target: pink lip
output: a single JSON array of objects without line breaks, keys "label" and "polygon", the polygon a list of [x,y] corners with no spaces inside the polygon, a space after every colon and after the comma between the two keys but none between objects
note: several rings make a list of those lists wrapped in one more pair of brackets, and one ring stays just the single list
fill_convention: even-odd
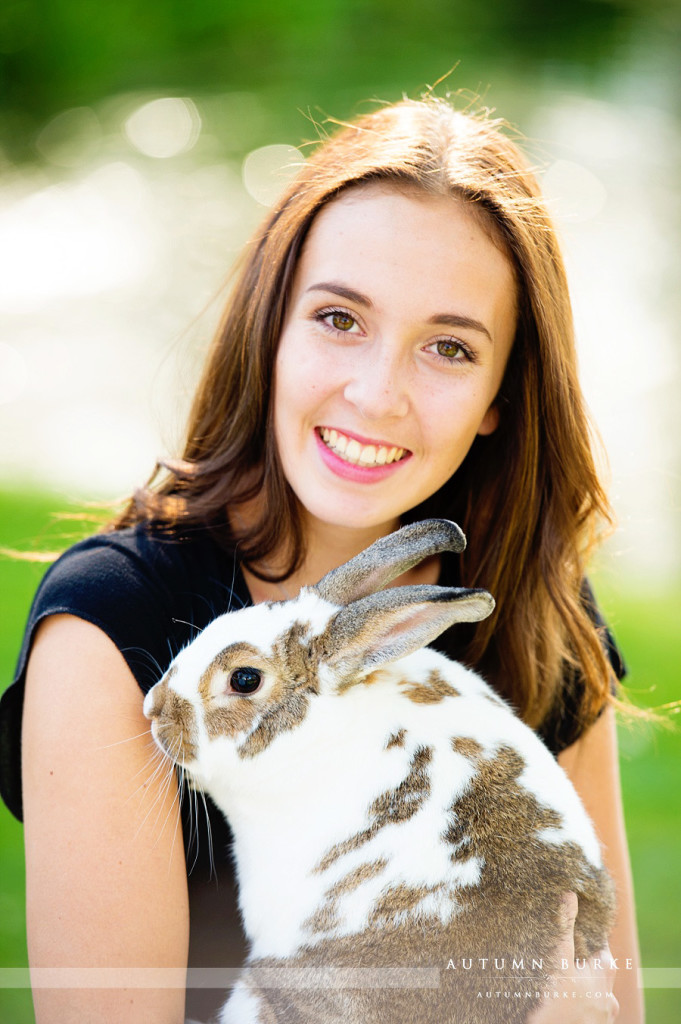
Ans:
[{"label": "pink lip", "polygon": [[[315,440],[321,457],[326,466],[336,475],[347,480],[360,483],[376,483],[386,478],[399,470],[412,456],[409,452],[400,460],[386,465],[370,467],[362,466],[347,462],[334,453],[322,440],[317,428],[315,432]],[[388,448],[397,446],[363,438],[353,433],[342,431],[347,436],[353,438],[363,444],[383,445]]]}]

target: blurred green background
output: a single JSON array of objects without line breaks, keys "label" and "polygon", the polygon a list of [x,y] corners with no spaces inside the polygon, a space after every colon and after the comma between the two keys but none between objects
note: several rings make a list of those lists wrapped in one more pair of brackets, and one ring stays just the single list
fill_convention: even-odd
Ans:
[{"label": "blurred green background", "polygon": [[[475,95],[523,130],[563,238],[574,300],[585,390],[610,456],[613,498],[621,526],[594,570],[595,589],[629,663],[631,697],[642,705],[661,705],[680,697],[680,567],[679,272],[681,139],[681,5],[675,0],[423,0],[414,6],[380,0],[192,0],[116,0],[4,0],[0,16],[0,545],[29,550],[61,549],[88,526],[51,519],[53,514],[126,493],[148,475],[157,453],[175,448],[200,357],[216,321],[228,268],[297,155],[292,147],[316,138],[324,117],[348,118],[382,101],[417,95],[453,68],[438,94],[462,92],[454,101],[465,106]],[[639,914],[643,965],[681,969],[679,795],[681,780],[679,733],[640,724],[621,728],[622,775]],[[21,826],[1,807],[0,968],[26,964]],[[45,566],[0,559],[0,687],[10,680],[30,599]],[[666,1024],[681,1020],[681,987],[646,990],[649,1021]],[[32,1021],[29,993],[0,987],[0,1020],[20,1024]]]}]

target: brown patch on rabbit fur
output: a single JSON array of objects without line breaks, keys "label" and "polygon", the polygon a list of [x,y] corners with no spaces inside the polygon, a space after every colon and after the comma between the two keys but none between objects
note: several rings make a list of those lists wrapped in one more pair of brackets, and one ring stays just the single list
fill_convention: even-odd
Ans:
[{"label": "brown patch on rabbit fur", "polygon": [[241,758],[258,756],[279,735],[300,725],[306,717],[309,700],[309,696],[302,692],[286,693],[286,699],[281,703],[266,709],[254,729],[238,747],[237,752]]},{"label": "brown patch on rabbit fur", "polygon": [[318,693],[318,668],[323,655],[323,636],[316,635],[310,636],[311,624],[298,621],[274,641],[272,657],[276,665],[290,683],[292,690],[303,686]]},{"label": "brown patch on rabbit fur", "polygon": [[385,749],[387,750],[396,747],[404,748],[407,733],[406,729],[402,728],[397,733],[391,734],[386,743]]},{"label": "brown patch on rabbit fur", "polygon": [[[604,870],[594,868],[573,842],[553,843],[541,838],[540,831],[561,823],[555,811],[542,807],[534,796],[517,782],[525,763],[516,751],[504,746],[486,757],[475,740],[455,739],[452,746],[473,761],[477,770],[465,793],[451,805],[452,821],[443,839],[455,847],[451,858],[461,861],[460,844],[463,836],[467,856],[478,856],[484,861],[480,881],[474,886],[450,889],[454,913],[448,924],[418,908],[423,896],[447,890],[442,886],[414,888],[399,884],[383,891],[370,916],[370,926],[363,932],[335,938],[330,936],[286,959],[261,958],[247,966],[244,981],[263,1003],[263,1021],[271,1011],[277,1022],[304,1024],[343,1019],[344,1024],[366,1024],[367,1020],[406,1024],[520,1024],[538,1004],[537,992],[552,991],[551,976],[559,965],[553,962],[563,929],[561,898],[568,889],[578,892],[579,911],[575,927],[576,956],[591,956],[603,947],[613,916],[612,885]],[[321,976],[318,989],[312,988],[313,968],[439,968],[439,987],[400,988],[332,988]],[[276,967],[310,969],[304,989],[259,989],[257,969]],[[484,998],[489,990],[511,993],[509,998]],[[446,969],[451,958],[457,969]],[[496,959],[503,970],[492,969]],[[462,968],[470,958],[471,970]]]},{"label": "brown patch on rabbit fur", "polygon": [[344,677],[336,684],[336,693],[341,695],[354,686],[369,686],[383,678],[384,672],[383,668],[379,668],[365,675],[359,674],[355,675],[351,674]]},{"label": "brown patch on rabbit fur", "polygon": [[465,737],[455,737],[452,741],[452,747],[455,751],[472,760],[474,760],[480,756],[485,748],[477,741],[471,738]]},{"label": "brown patch on rabbit fur", "polygon": [[411,760],[408,773],[398,786],[379,795],[369,807],[367,813],[371,821],[367,828],[330,848],[314,870],[321,873],[337,860],[348,852],[359,848],[386,826],[408,820],[418,811],[430,793],[430,778],[428,766],[432,758],[432,748],[420,747],[415,751]]},{"label": "brown patch on rabbit fur", "polygon": [[456,898],[456,890],[444,883],[438,883],[434,885],[412,886],[402,883],[386,887],[374,905],[369,917],[369,924],[371,928],[382,928],[388,925],[398,925],[405,915],[411,915],[415,921],[420,917],[419,906],[424,900],[435,895],[448,895],[454,902]]},{"label": "brown patch on rabbit fur", "polygon": [[402,686],[402,691],[408,698],[416,703],[424,703],[429,704],[438,703],[447,697],[457,697],[461,695],[437,670],[432,670],[425,681]]},{"label": "brown patch on rabbit fur", "polygon": [[[575,891],[580,902],[575,928],[575,956],[590,956],[604,947],[614,916],[614,892],[612,883],[604,868],[593,868],[577,844],[570,842],[552,843],[538,835],[541,830],[561,827],[561,817],[555,810],[543,806],[518,781],[525,767],[522,757],[510,747],[502,747],[486,758],[474,741],[453,741],[454,750],[464,754],[464,743],[477,770],[466,791],[451,807],[452,819],[443,837],[455,847],[452,860],[461,860],[464,848],[458,845],[464,840],[466,857],[477,856],[484,860],[481,884],[499,906],[508,905],[508,912],[535,920],[550,915],[568,889]],[[462,903],[474,898],[467,889],[462,894]],[[537,878],[542,881],[541,892],[537,887]],[[528,843],[533,855],[526,855]]]},{"label": "brown patch on rabbit fur", "polygon": [[274,641],[269,665],[277,680],[268,696],[268,704],[255,728],[238,749],[240,757],[254,757],[267,747],[278,735],[301,724],[307,713],[310,695],[319,691],[318,670],[321,654],[319,637],[310,635],[310,623],[297,622]]},{"label": "brown patch on rabbit fur", "polygon": [[323,905],[304,923],[304,927],[308,929],[311,934],[329,932],[338,926],[338,907],[341,897],[357,888],[365,881],[374,877],[384,871],[387,865],[387,861],[381,858],[374,862],[367,862],[350,871],[326,891]]}]

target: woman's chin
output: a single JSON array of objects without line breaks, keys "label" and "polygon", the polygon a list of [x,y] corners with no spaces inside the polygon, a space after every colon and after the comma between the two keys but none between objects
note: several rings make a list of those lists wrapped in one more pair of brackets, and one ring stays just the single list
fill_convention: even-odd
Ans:
[{"label": "woman's chin", "polygon": [[370,494],[365,493],[364,487],[352,488],[324,484],[314,489],[302,490],[296,492],[310,525],[314,523],[325,524],[337,530],[361,531],[370,530],[380,533],[387,533],[399,526],[400,516],[420,500],[416,499],[413,504],[406,503],[403,495],[392,494],[381,495],[374,491]]}]

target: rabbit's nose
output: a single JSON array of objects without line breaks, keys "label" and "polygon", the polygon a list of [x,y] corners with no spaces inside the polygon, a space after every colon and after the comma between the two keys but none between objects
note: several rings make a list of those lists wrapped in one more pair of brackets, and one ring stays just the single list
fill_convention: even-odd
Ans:
[{"label": "rabbit's nose", "polygon": [[153,719],[158,717],[161,713],[164,705],[167,692],[167,682],[162,680],[150,689],[146,695],[143,704],[143,712],[148,719]]},{"label": "rabbit's nose", "polygon": [[197,745],[198,739],[196,714],[191,702],[174,691],[164,679],[150,690],[145,699],[143,707],[145,715],[153,721],[151,729],[154,740],[171,759],[179,763],[193,761],[197,756]]}]

